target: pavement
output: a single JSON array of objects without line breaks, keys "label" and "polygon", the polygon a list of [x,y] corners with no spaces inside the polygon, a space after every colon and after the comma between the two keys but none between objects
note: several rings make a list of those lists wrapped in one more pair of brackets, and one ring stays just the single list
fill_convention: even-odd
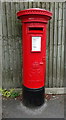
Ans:
[{"label": "pavement", "polygon": [[3,98],[2,104],[2,108],[3,116],[1,117],[6,118],[64,118],[64,95],[47,95],[49,94],[45,95],[45,102],[41,107],[33,108],[29,108],[23,105],[21,96],[13,99],[12,98],[10,99],[11,98],[6,99],[8,98]]}]

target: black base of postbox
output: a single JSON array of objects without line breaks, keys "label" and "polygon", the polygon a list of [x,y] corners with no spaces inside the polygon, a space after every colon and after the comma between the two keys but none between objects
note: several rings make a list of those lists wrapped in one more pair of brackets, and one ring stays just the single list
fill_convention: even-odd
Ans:
[{"label": "black base of postbox", "polygon": [[22,96],[22,101],[25,106],[32,107],[36,107],[40,106],[44,103],[45,99],[45,88],[44,87],[37,89],[31,89],[27,88],[24,86],[23,85]]}]

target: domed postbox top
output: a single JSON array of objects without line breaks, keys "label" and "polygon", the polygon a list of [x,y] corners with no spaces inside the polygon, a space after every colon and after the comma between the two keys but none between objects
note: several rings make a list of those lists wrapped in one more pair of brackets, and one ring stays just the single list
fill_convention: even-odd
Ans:
[{"label": "domed postbox top", "polygon": [[36,8],[31,8],[29,9],[22,10],[18,12],[17,13],[18,19],[20,19],[25,16],[30,16],[28,15],[36,16],[34,15],[40,16],[47,17],[49,21],[50,18],[51,20],[52,14],[53,13],[49,11],[44,9]]}]

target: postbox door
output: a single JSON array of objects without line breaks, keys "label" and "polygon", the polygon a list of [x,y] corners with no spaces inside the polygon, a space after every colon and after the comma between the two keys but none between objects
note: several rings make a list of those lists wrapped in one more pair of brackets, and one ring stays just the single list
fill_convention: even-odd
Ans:
[{"label": "postbox door", "polygon": [[35,81],[34,85],[35,83],[34,87],[35,85],[38,86],[42,86],[40,87],[44,86],[44,75],[45,71],[44,73],[45,69],[45,55],[43,50],[41,49],[44,49],[43,44],[44,40],[42,36],[44,35],[42,34],[31,34],[30,37],[30,41],[31,47],[30,45],[31,58],[30,71],[31,75],[30,73],[31,81],[32,79],[34,83]]}]

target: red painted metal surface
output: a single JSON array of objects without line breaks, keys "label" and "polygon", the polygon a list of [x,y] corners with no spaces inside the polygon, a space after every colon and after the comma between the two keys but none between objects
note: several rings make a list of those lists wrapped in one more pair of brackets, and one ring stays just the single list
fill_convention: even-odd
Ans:
[{"label": "red painted metal surface", "polygon": [[41,9],[27,9],[25,10],[19,11],[17,14],[18,18],[22,20],[22,38],[23,54],[23,78],[22,83],[25,87],[30,88],[40,88],[44,86],[45,85],[46,69],[46,29],[48,20],[51,19],[52,13],[48,11]]}]

